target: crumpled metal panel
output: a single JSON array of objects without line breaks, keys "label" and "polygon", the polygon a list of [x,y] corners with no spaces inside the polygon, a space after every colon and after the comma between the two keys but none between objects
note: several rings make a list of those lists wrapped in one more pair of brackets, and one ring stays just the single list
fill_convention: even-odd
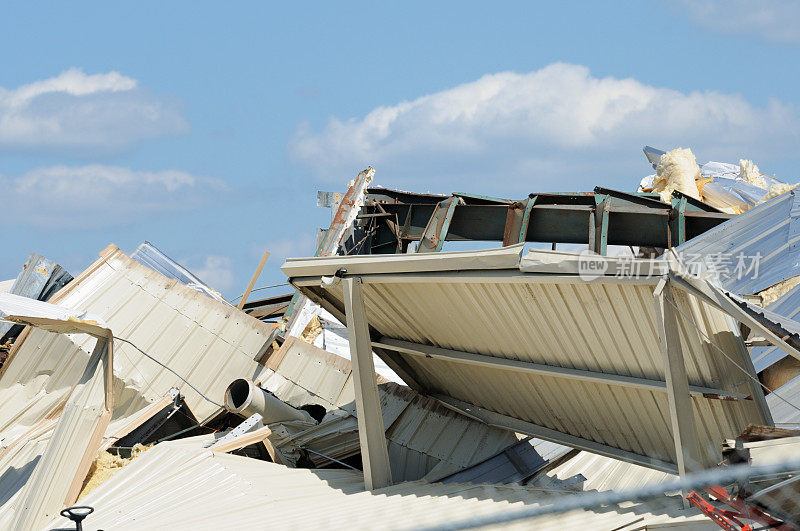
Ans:
[{"label": "crumpled metal panel", "polygon": [[550,462],[563,457],[573,451],[571,448],[538,439],[526,438],[482,462],[444,477],[440,481],[447,483],[486,483],[497,484],[520,483],[532,476]]},{"label": "crumpled metal panel", "polygon": [[230,305],[230,303],[225,299],[215,290],[209,286],[183,266],[169,257],[149,242],[145,241],[130,256],[131,258],[156,271],[168,278],[176,280],[194,290],[204,294],[216,300],[225,304]]},{"label": "crumpled metal panel", "polygon": [[[35,253],[31,253],[18,276],[11,287],[9,293],[40,301],[48,301],[52,295],[73,279],[71,274],[54,262]],[[22,330],[21,326],[8,323],[0,323],[0,344],[17,337]]]},{"label": "crumpled metal panel", "polygon": [[527,484],[531,486],[556,487],[563,485],[584,491],[596,490],[601,491],[633,489],[655,483],[662,483],[678,478],[675,475],[580,450],[573,456],[554,466],[537,474]]},{"label": "crumpled metal panel", "polygon": [[[243,376],[257,377],[264,368],[252,360],[258,356],[270,331],[265,324],[229,306],[222,305],[132,260],[114,246],[104,251],[100,259],[51,300],[80,314],[87,310],[104,320],[117,335],[128,339],[187,378],[206,395],[221,401],[226,387],[233,379]],[[56,415],[80,376],[95,342],[94,338],[83,335],[66,336],[29,328],[18,340],[0,374],[0,448],[5,447],[49,415]],[[117,342],[115,346],[115,414],[123,415],[140,408],[141,395],[151,400],[159,400],[172,386],[181,388],[192,411],[201,419],[217,410],[171,373],[126,344]]]},{"label": "crumpled metal panel", "polygon": [[[383,417],[393,478],[397,480],[419,479],[429,474],[438,478],[474,464],[518,441],[512,432],[488,426],[448,409],[436,401],[419,395],[409,388],[378,377]],[[279,351],[268,362],[269,368],[262,378],[262,386],[296,408],[308,404],[321,404],[329,412],[319,425],[300,431],[292,427],[274,437],[276,446],[281,446],[294,456],[298,455],[296,448],[308,448],[339,460],[359,452],[358,430],[350,361],[293,338],[289,338]],[[312,454],[308,457],[321,466],[330,463],[325,458]]]},{"label": "crumpled metal panel", "polygon": [[[406,529],[447,526],[472,516],[496,515],[526,506],[551,503],[563,494],[517,486],[475,485],[408,482],[365,493],[361,473],[348,470],[318,470],[295,469],[235,455],[219,454],[200,448],[197,439],[161,443],[147,451],[81,501],[97,509],[83,524],[91,528],[113,529],[129,527],[133,521],[137,527],[151,529],[172,528],[178,521],[181,528],[262,528],[266,525],[279,529]],[[594,511],[581,509],[505,524],[504,528],[527,529],[619,529],[634,525],[642,529],[659,524],[696,529],[713,529],[713,525],[695,509],[683,510],[680,499],[663,497],[644,503],[630,503]],[[47,528],[70,528],[69,521],[58,517]],[[187,486],[191,488],[192,495],[187,497]]]}]

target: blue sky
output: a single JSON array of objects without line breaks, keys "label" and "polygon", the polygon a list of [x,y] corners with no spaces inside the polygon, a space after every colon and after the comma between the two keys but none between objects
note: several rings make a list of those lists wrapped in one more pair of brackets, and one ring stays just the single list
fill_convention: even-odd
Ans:
[{"label": "blue sky", "polygon": [[530,192],[589,190],[598,185],[632,191],[648,170],[640,146],[691,147],[700,161],[752,158],[764,172],[795,183],[800,174],[800,7],[790,2],[704,2],[403,2],[213,3],[209,2],[27,3],[5,8],[0,21],[0,178],[4,241],[0,261],[0,279],[13,278],[31,250],[47,255],[77,274],[110,242],[130,252],[143,240],[151,241],[231,298],[242,291],[264,249],[273,252],[259,284],[280,282],[283,257],[313,254],[315,228],[328,222],[329,213],[315,206],[317,190],[341,190],[367,164],[376,167],[376,185],[435,192],[467,191],[495,196],[522,197]]}]

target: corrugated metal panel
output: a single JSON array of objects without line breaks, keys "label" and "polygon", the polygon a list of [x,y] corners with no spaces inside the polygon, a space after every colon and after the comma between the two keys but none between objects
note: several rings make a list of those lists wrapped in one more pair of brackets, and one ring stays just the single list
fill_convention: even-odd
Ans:
[{"label": "corrugated metal panel", "polygon": [[[514,271],[456,271],[445,274],[373,274],[365,268],[363,294],[370,325],[385,337],[493,357],[646,379],[664,381],[664,369],[655,322],[653,291],[657,278],[632,280],[602,277],[588,283],[575,276],[535,275]],[[439,393],[538,425],[642,456],[674,463],[675,455],[666,392],[545,376],[398,353],[414,374],[418,384],[431,393]],[[679,319],[681,339],[690,385],[714,388],[747,396],[752,392],[745,377],[695,330],[693,324]],[[702,448],[714,461],[720,457],[719,442],[740,432],[747,424],[761,422],[754,401],[724,401],[693,396],[695,421]],[[673,289],[678,307],[728,354],[741,363],[745,351],[740,339],[731,330],[727,315],[692,296]],[[341,308],[343,296],[341,284],[317,292]],[[348,258],[340,257],[337,265],[349,269]],[[295,273],[291,260],[283,268],[288,274]],[[314,281],[297,283],[303,290]],[[406,261],[414,261],[417,255],[405,256]]]},{"label": "corrugated metal panel", "polygon": [[501,452],[475,465],[457,472],[440,480],[446,483],[487,483],[496,484],[519,483],[533,475],[550,461],[560,458],[571,452],[572,448],[536,439],[527,438],[507,448]]},{"label": "corrugated metal panel", "polygon": [[772,414],[775,423],[780,426],[787,427],[800,427],[800,411],[796,405],[800,403],[800,377],[796,377],[782,386],[773,393],[766,395],[766,400]]},{"label": "corrugated metal panel", "polygon": [[[379,392],[383,406],[383,415],[392,472],[394,480],[420,479],[427,474],[441,477],[471,465],[493,455],[517,441],[517,437],[511,432],[488,426],[448,409],[436,401],[419,395],[408,387],[379,379]],[[308,404],[321,404],[329,412],[320,425],[292,435],[291,440],[295,446],[311,449],[329,456],[339,459],[357,454],[359,450],[356,414],[350,361],[293,338],[289,339],[267,364],[276,370],[267,370],[262,379],[262,386],[296,408]],[[320,465],[330,464],[323,457],[311,455],[311,459]],[[287,445],[283,440],[279,445]]]},{"label": "corrugated metal panel", "polygon": [[156,271],[168,278],[177,280],[181,283],[194,290],[202,293],[214,299],[227,305],[231,304],[226,300],[217,292],[184,267],[170,258],[149,242],[144,242],[131,254],[131,258]]},{"label": "corrugated metal panel", "polygon": [[[747,268],[751,265],[752,257],[758,257],[758,268],[741,276],[737,274],[719,277],[720,284],[727,290],[740,295],[754,295],[771,286],[797,275],[800,270],[800,201],[793,191],[779,196],[729,220],[712,230],[694,238],[675,249],[686,260],[698,262],[704,260],[717,263],[726,268],[732,273],[737,264],[739,255],[746,257]],[[800,289],[794,288],[769,306],[769,310],[786,317],[793,318],[800,312]],[[753,347],[751,351],[751,358],[757,371],[761,371],[785,357],[786,353],[775,347]]]},{"label": "corrugated metal panel", "polygon": [[[98,315],[95,320],[105,322],[117,335],[130,340],[184,376],[205,394],[220,400],[228,383],[240,376],[257,377],[263,368],[252,360],[259,356],[269,329],[259,321],[166,278],[129,258],[113,246],[103,252],[100,259],[52,299],[68,310],[54,316],[85,318],[85,311]],[[17,499],[20,486],[28,481],[33,465],[44,450],[42,442],[32,435],[47,419],[58,418],[72,390],[82,377],[96,340],[83,334],[67,336],[29,328],[18,340],[0,374],[0,460],[11,468],[3,469],[3,500]],[[176,377],[126,344],[117,342],[115,350],[114,421],[136,413],[146,405],[159,399],[172,387],[181,388],[193,412],[199,417],[217,410]],[[83,450],[72,448],[71,452],[81,458]],[[70,424],[82,431],[81,424],[76,420]],[[84,321],[68,321],[76,326]],[[8,516],[6,503],[3,514]]]},{"label": "corrugated metal panel", "polygon": [[537,485],[545,486],[554,485],[553,480],[564,482],[572,488],[579,488],[584,491],[595,490],[600,491],[634,489],[648,484],[663,483],[676,478],[678,476],[584,451],[580,451],[576,455],[565,460],[556,466],[541,472],[527,484],[532,486]]},{"label": "corrugated metal panel", "polygon": [[722,286],[729,291],[742,295],[753,295],[777,283],[797,275],[800,268],[800,197],[790,191],[733,218],[676,248],[676,252],[685,257],[684,261],[695,261],[705,257],[712,259],[721,256],[734,261],[728,268],[734,268],[740,255],[747,257],[760,256],[757,274],[747,274],[740,278],[736,275],[720,278]]},{"label": "corrugated metal panel", "polygon": [[[8,292],[17,295],[41,301],[48,301],[52,295],[73,279],[72,275],[65,270],[58,264],[46,258],[35,253],[31,253],[18,276],[13,282]],[[8,323],[0,323],[0,344],[18,336],[22,328],[21,326]]]},{"label": "corrugated metal panel", "polygon": [[[770,311],[793,320],[800,319],[800,285],[798,285],[779,298],[767,307]],[[754,347],[750,349],[752,360],[756,370],[760,371],[768,367],[787,356],[786,352],[777,347],[772,346],[768,347]]]},{"label": "corrugated metal panel", "polygon": [[98,451],[101,438],[108,426],[113,408],[113,396],[111,392],[111,381],[109,344],[107,339],[102,339],[88,361],[81,379],[67,401],[45,449],[37,463],[30,477],[14,502],[7,510],[14,513],[10,527],[16,529],[38,529],[55,517],[65,505],[71,505],[75,500],[91,463]]},{"label": "corrugated metal panel", "polygon": [[[3,432],[4,437],[0,459],[0,520],[0,527],[7,528],[11,526],[10,521],[14,515],[11,509],[47,447],[59,418],[60,410],[58,410],[32,427],[16,426],[16,435],[13,429]],[[118,401],[114,410],[111,421],[106,431],[102,446],[111,443],[116,439],[109,440],[117,431],[139,415],[150,404],[133,389],[124,388],[124,383],[115,378],[115,394]],[[20,432],[19,428],[26,428],[24,432]],[[124,399],[124,403],[119,403],[119,399]]]},{"label": "corrugated metal panel", "polygon": [[[221,403],[227,385],[237,377],[257,378],[264,368],[253,360],[258,358],[271,331],[267,325],[230,306],[211,299],[131,259],[113,245],[102,252],[99,260],[54,297],[54,302],[65,307],[98,315],[117,336],[128,340],[187,379],[207,396]],[[63,371],[76,356],[88,356],[95,340],[83,335],[70,335],[71,344],[56,340],[60,348],[54,349],[52,335],[40,330],[31,330],[0,375],[0,390],[13,387],[16,382],[29,382],[25,394],[46,393],[54,380],[74,382]],[[173,374],[144,356],[128,344],[115,342],[115,374],[137,387],[149,400],[157,400],[173,387],[179,388],[186,398],[186,402],[198,418],[208,416],[217,409]],[[51,372],[42,371],[43,364],[52,366]]]},{"label": "corrugated metal panel", "polygon": [[[146,452],[81,501],[96,508],[84,524],[92,528],[114,529],[134,526],[140,528],[171,528],[177,524],[183,528],[276,528],[355,529],[364,528],[403,529],[449,525],[468,516],[491,515],[530,505],[551,503],[558,496],[546,491],[516,486],[404,483],[371,492],[364,492],[360,473],[338,470],[312,470],[294,469],[229,454],[217,454],[191,446],[191,440],[161,444]],[[678,499],[659,498],[646,503],[630,503],[623,507],[608,507],[598,511],[578,510],[521,521],[504,527],[548,529],[644,529],[657,524],[713,529],[712,524],[695,510],[683,510]],[[70,527],[67,520],[60,518],[51,523],[50,527]]]},{"label": "corrugated metal panel", "polygon": [[392,425],[387,425],[387,438],[392,476],[404,480],[421,478],[427,475],[431,477],[442,477],[481,461],[516,442],[517,438],[513,432],[498,429],[470,419],[443,406],[435,400],[418,395],[409,389],[405,388],[416,396]]}]

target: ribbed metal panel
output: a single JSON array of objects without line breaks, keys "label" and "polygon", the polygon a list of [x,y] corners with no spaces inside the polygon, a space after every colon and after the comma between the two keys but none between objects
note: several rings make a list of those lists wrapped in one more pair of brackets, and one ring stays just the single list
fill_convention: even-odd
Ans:
[{"label": "ribbed metal panel", "polygon": [[796,428],[800,428],[800,410],[796,404],[800,404],[800,377],[796,377],[783,385],[773,393],[767,394],[766,399],[774,420],[777,426]]},{"label": "ribbed metal panel", "polygon": [[[184,377],[211,399],[221,403],[227,385],[237,377],[257,377],[263,369],[255,360],[263,348],[271,330],[263,323],[228,305],[223,304],[162,275],[131,259],[114,246],[104,250],[98,261],[55,296],[54,301],[65,307],[98,315],[117,336],[128,340]],[[148,399],[159,399],[172,387],[179,387],[191,409],[199,418],[209,415],[218,408],[204,399],[172,373],[144,356],[128,344],[115,342],[115,374],[124,380],[133,382]],[[50,352],[47,347],[53,340],[49,333],[33,329],[14,356],[32,364],[28,370],[45,374],[38,365],[52,359],[53,371],[48,378],[37,378],[35,385],[45,393],[52,380],[71,376],[63,373],[67,363],[81,353],[87,357],[96,340],[84,335],[70,335],[73,345],[72,350],[59,340],[66,351]],[[4,388],[5,372],[0,379],[0,389]],[[17,366],[15,361],[8,366]]]},{"label": "ribbed metal panel", "polygon": [[[450,273],[384,273],[384,264],[379,275],[363,270],[363,294],[370,325],[384,337],[487,356],[601,373],[665,381],[665,368],[659,346],[653,292],[659,277],[644,279],[600,277],[588,283],[575,275],[520,274],[519,270],[467,271],[458,268]],[[523,421],[643,456],[675,463],[675,452],[666,392],[522,372],[397,352],[425,391],[449,396]],[[741,366],[747,353],[726,314],[694,297],[674,288],[673,292],[679,312],[678,323],[689,384],[750,396],[752,391],[746,376],[702,336],[698,329]],[[713,461],[720,458],[720,442],[761,419],[754,400],[725,401],[693,395],[695,422],[701,447]],[[341,309],[342,284],[318,292]],[[340,258],[335,266],[347,268],[348,258]],[[413,270],[411,264],[402,264],[403,270]],[[283,269],[293,273],[291,261]]]},{"label": "ribbed metal panel", "polygon": [[800,197],[794,191],[790,191],[733,218],[674,249],[688,260],[696,260],[706,257],[713,259],[720,256],[733,260],[733,268],[740,254],[746,257],[759,256],[758,273],[719,279],[725,289],[741,295],[753,295],[781,281],[797,275],[800,271]]},{"label": "ribbed metal panel", "polygon": [[[371,492],[364,492],[360,473],[350,471],[292,469],[235,455],[217,454],[197,448],[198,440],[188,440],[162,444],[146,452],[81,501],[97,509],[84,523],[92,528],[185,528],[370,529],[406,529],[450,525],[469,517],[498,514],[526,506],[552,503],[560,494],[517,486],[403,483]],[[660,498],[646,503],[629,503],[622,507],[605,507],[598,511],[578,510],[517,522],[509,527],[521,529],[620,529],[635,524],[640,530],[659,524],[696,529],[713,529],[712,524],[695,510],[683,510],[678,499]],[[69,527],[69,521],[58,518],[49,527]]]},{"label": "ribbed metal panel", "polygon": [[554,485],[553,479],[566,482],[573,487],[579,486],[584,491],[595,490],[600,491],[634,489],[653,483],[662,483],[676,478],[678,476],[584,451],[582,451],[554,467],[540,473],[527,484],[533,486],[537,485],[548,486]]},{"label": "ribbed metal panel", "polygon": [[[444,476],[490,457],[518,440],[512,432],[488,426],[448,409],[436,401],[419,395],[407,387],[379,378],[379,390],[392,474],[395,480],[419,479],[427,475],[434,479]],[[329,411],[321,424],[293,436],[293,444],[340,459],[357,454],[359,450],[356,414],[350,361],[315,347],[295,338],[289,338],[269,364],[274,370],[267,370],[262,379],[262,386],[271,391],[279,398],[297,407],[312,403],[322,405]],[[329,461],[322,457],[309,455],[319,466],[330,465]]]}]

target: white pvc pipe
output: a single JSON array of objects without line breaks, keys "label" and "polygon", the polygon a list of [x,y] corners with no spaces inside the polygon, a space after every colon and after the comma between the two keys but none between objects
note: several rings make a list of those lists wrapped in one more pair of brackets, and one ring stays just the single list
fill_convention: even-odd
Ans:
[{"label": "white pvc pipe", "polygon": [[240,378],[230,384],[225,393],[224,403],[227,411],[248,417],[256,413],[262,415],[264,424],[296,420],[314,422],[313,418],[306,412],[295,408],[279,399],[271,393],[256,386],[250,379]]}]

